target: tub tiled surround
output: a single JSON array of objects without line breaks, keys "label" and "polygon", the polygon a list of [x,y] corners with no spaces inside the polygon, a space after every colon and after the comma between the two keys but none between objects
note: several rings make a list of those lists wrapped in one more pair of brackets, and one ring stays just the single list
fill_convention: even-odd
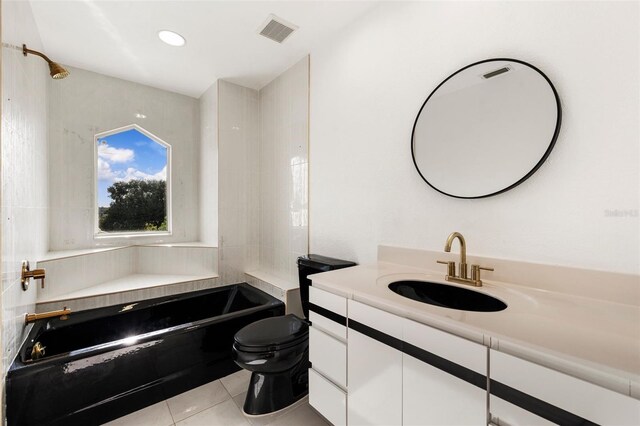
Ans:
[{"label": "tub tiled surround", "polygon": [[260,228],[259,248],[260,256],[258,269],[297,285],[298,281],[296,259],[299,255],[308,254],[308,179],[309,79],[309,57],[307,56],[260,90],[261,124],[260,169]]},{"label": "tub tiled surround", "polygon": [[78,311],[143,300],[213,288],[221,285],[218,278],[201,279],[190,280],[184,276],[176,276],[154,277],[146,275],[131,275],[120,280],[116,280],[102,290],[105,294],[83,297],[78,297],[61,301],[38,303],[35,308],[37,313],[62,309],[65,306],[73,311]]},{"label": "tub tiled surround", "polygon": [[217,246],[218,242],[218,82],[216,82],[199,98],[200,106],[200,182],[199,188],[200,192],[199,200],[200,204],[200,241],[210,245]]},{"label": "tub tiled surround", "polygon": [[[127,301],[139,296],[160,297],[170,291],[177,292],[181,289],[198,289],[217,284],[217,248],[205,246],[177,246],[155,245],[153,246],[131,246],[100,250],[91,250],[83,254],[75,253],[69,257],[59,253],[48,254],[44,260],[37,262],[37,266],[46,270],[47,277],[44,288],[38,287],[38,311],[44,311],[50,308],[59,309],[61,303],[67,303],[71,309],[71,299],[76,309],[101,306],[110,302]],[[159,289],[174,284],[183,284],[183,286],[170,289]],[[114,294],[125,292],[119,296]],[[158,287],[155,291],[150,289]]]},{"label": "tub tiled surround", "polygon": [[48,213],[47,162],[48,155],[47,140],[47,82],[49,78],[47,64],[37,57],[24,57],[21,51],[14,48],[25,43],[32,49],[42,50],[42,45],[29,2],[2,2],[2,131],[1,140],[2,192],[1,209],[2,229],[0,233],[2,240],[2,375],[3,379],[20,343],[25,311],[33,309],[36,298],[36,291],[33,287],[26,292],[22,292],[20,280],[21,260],[26,259],[36,259],[47,251],[47,217]]},{"label": "tub tiled surround", "polygon": [[[50,200],[49,235],[49,250],[68,250],[106,245],[113,245],[186,242],[199,240],[199,155],[200,121],[199,100],[190,97],[76,68],[69,68],[71,75],[63,80],[49,80],[49,135],[50,158],[48,173]],[[171,145],[172,235],[123,239],[114,237],[94,239],[94,187],[94,136],[98,133],[131,125],[136,124],[149,131]]]},{"label": "tub tiled surround", "polygon": [[309,57],[305,57],[258,92],[220,80],[218,84],[219,166],[219,221],[221,278],[224,283],[244,281],[246,271],[267,285],[281,289],[298,285],[296,258],[308,252],[308,137]]},{"label": "tub tiled surround", "polygon": [[286,314],[292,313],[302,318],[304,315],[301,303],[300,289],[297,282],[293,283],[291,281],[282,279],[261,271],[254,271],[245,274],[245,282],[259,289],[284,302],[286,309]]},{"label": "tub tiled surround", "polygon": [[259,177],[259,120],[260,108],[258,91],[218,80],[218,96],[219,152],[220,158],[218,174],[219,184],[219,228],[220,274],[223,283],[243,282],[245,271],[255,269],[258,259],[258,214],[259,204],[258,199]]}]

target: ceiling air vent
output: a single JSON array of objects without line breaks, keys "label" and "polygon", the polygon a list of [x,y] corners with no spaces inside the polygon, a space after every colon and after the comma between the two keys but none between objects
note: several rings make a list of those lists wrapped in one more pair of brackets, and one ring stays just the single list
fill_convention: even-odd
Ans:
[{"label": "ceiling air vent", "polygon": [[263,25],[260,27],[259,34],[276,42],[281,43],[291,35],[298,27],[274,15],[270,15]]}]

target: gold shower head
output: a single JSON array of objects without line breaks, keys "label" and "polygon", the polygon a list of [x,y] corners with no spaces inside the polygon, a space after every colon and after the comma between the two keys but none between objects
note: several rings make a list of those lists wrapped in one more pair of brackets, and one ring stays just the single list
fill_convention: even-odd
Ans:
[{"label": "gold shower head", "polygon": [[50,74],[53,79],[62,79],[66,77],[70,74],[68,70],[67,70],[59,64],[54,62],[50,62],[49,64]]},{"label": "gold shower head", "polygon": [[32,50],[27,48],[28,47],[23,43],[23,54],[25,57],[29,53],[38,56],[42,57],[49,64],[50,74],[53,79],[63,79],[69,75],[69,71],[59,64],[50,60],[47,56],[37,51]]}]

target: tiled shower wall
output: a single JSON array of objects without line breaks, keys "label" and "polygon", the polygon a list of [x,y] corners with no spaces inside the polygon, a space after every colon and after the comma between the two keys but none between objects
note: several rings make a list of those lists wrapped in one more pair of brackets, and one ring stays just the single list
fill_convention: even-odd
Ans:
[{"label": "tiled shower wall", "polygon": [[0,233],[2,240],[2,381],[19,345],[24,323],[24,314],[28,311],[34,312],[36,296],[36,286],[33,282],[27,292],[22,292],[20,280],[21,261],[25,259],[34,261],[46,252],[48,244],[47,223],[48,219],[47,152],[47,81],[49,77],[48,67],[42,59],[34,56],[24,57],[21,51],[11,46],[21,46],[23,42],[30,48],[42,51],[42,45],[34,20],[29,2],[2,2],[2,118],[1,151],[2,199],[1,208],[2,228]]},{"label": "tiled shower wall", "polygon": [[245,282],[244,272],[257,268],[259,236],[258,227],[259,202],[260,132],[259,125],[260,103],[258,91],[219,80],[218,89],[219,160],[218,164],[219,206],[219,274],[223,283]]},{"label": "tiled shower wall", "polygon": [[217,246],[218,242],[218,83],[216,82],[208,88],[199,100],[200,104],[200,194],[200,241],[208,245]]},{"label": "tiled shower wall", "polygon": [[219,211],[220,273],[223,283],[245,281],[244,272],[260,270],[295,285],[298,281],[296,259],[299,255],[306,254],[308,249],[308,108],[309,94],[309,58],[305,57],[258,92],[222,80],[218,80]]},{"label": "tiled shower wall", "polygon": [[308,148],[309,57],[307,56],[260,90],[261,132],[260,159],[260,250],[259,269],[289,281],[293,284],[298,282],[296,260],[299,255],[306,254],[308,250]]}]

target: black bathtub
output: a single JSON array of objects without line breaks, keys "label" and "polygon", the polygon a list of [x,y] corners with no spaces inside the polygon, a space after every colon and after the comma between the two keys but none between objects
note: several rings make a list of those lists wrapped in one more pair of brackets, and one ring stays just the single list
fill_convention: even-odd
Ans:
[{"label": "black bathtub", "polygon": [[[72,313],[67,320],[53,319],[36,321],[8,372],[6,383],[6,404],[8,425],[90,425],[103,423],[239,370],[232,360],[233,335],[241,328],[259,319],[284,314],[284,303],[244,283],[213,289]],[[32,361],[30,352],[37,341],[46,347],[44,357]]]}]

